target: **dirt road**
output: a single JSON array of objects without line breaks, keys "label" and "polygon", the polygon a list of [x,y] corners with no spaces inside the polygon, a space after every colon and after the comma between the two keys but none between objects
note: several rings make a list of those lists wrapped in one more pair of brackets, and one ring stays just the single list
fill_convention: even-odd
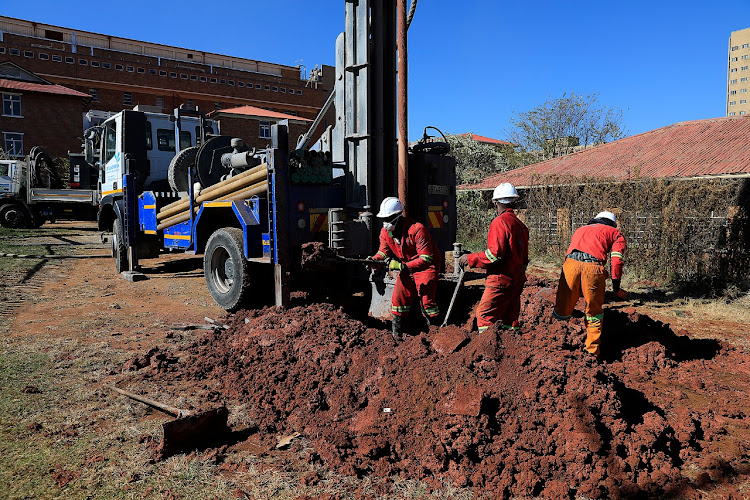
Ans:
[{"label": "dirt road", "polygon": [[[675,494],[688,497],[744,495],[748,460],[747,390],[750,385],[744,316],[712,315],[692,304],[643,299],[636,309],[611,309],[633,331],[618,331],[607,359],[599,366],[579,352],[580,324],[553,328],[546,322],[550,281],[538,280],[528,288],[524,311],[533,340],[495,332],[492,338],[459,338],[447,333],[413,337],[398,354],[375,325],[364,325],[332,305],[299,307],[287,314],[270,311],[243,313],[230,319],[230,331],[191,330],[188,325],[206,325],[204,317],[224,318],[206,291],[199,257],[172,255],[142,263],[150,279],[135,284],[119,278],[108,259],[58,261],[20,269],[7,260],[0,260],[4,280],[1,311],[0,382],[0,497],[188,498],[335,497],[387,496],[421,498],[432,492],[441,497],[464,498],[493,494],[534,495]],[[235,436],[221,447],[156,461],[153,454],[165,416],[104,389],[102,382],[113,383],[187,409],[226,402]],[[106,252],[92,228],[75,226],[54,235],[50,241],[69,241],[73,252]],[[564,428],[565,419],[588,418],[575,400],[602,411],[604,426]],[[544,428],[548,449],[540,456],[531,435]],[[540,481],[523,472],[526,461],[550,478]],[[509,427],[497,423],[501,417],[528,432],[522,441]],[[286,448],[276,449],[278,438],[303,433]],[[575,386],[583,399],[562,399]],[[559,377],[559,363],[570,364],[563,379]],[[519,374],[512,382],[502,377],[507,371]],[[654,320],[680,322],[671,329]],[[409,377],[412,384],[394,383]],[[520,417],[530,411],[536,419]]]}]

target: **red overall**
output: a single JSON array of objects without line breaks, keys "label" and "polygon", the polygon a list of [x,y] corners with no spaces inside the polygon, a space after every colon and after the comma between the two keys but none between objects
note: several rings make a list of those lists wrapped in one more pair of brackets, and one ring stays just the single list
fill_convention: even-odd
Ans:
[{"label": "red overall", "polygon": [[528,253],[529,232],[527,228],[517,217],[512,209],[506,209],[493,220],[490,226],[486,251],[468,255],[468,263],[470,267],[487,269],[487,275],[483,296],[476,309],[477,325],[480,332],[486,329],[493,323],[501,321],[504,328],[517,328],[520,311],[520,296],[526,279],[525,270],[529,262]]},{"label": "red overall", "polygon": [[585,321],[587,332],[585,347],[588,352],[598,356],[600,351],[600,339],[603,321],[603,306],[605,294],[606,276],[605,263],[611,251],[611,270],[612,280],[621,279],[623,266],[623,255],[626,245],[625,239],[618,229],[601,223],[594,223],[576,229],[566,255],[576,250],[591,255],[597,262],[583,262],[569,258],[564,261],[556,296],[556,303],[553,315],[556,319],[565,320],[569,319],[582,292],[586,302]]},{"label": "red overall", "polygon": [[436,299],[439,263],[440,255],[430,233],[424,225],[405,216],[402,221],[402,234],[407,237],[398,238],[383,228],[379,235],[380,244],[378,252],[373,258],[380,261],[388,257],[396,257],[408,271],[399,273],[392,297],[392,314],[400,316],[408,315],[412,302],[419,297],[421,304],[421,308],[425,315],[433,318],[439,315],[439,310]]}]

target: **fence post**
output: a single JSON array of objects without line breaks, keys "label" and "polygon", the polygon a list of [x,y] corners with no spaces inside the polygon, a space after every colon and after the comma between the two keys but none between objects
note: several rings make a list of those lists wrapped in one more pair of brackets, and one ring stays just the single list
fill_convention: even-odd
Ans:
[{"label": "fence post", "polygon": [[572,234],[572,223],[570,210],[567,208],[557,208],[557,226],[559,243],[565,246],[570,242]]}]

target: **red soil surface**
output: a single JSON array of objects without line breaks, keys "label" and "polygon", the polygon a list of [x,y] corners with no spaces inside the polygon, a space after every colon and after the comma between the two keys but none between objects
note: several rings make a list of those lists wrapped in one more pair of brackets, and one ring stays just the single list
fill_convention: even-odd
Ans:
[{"label": "red soil surface", "polygon": [[308,455],[311,462],[320,460],[343,475],[419,478],[438,487],[447,481],[499,496],[522,496],[614,498],[640,496],[699,497],[707,488],[722,494],[739,493],[734,484],[748,469],[748,387],[750,383],[750,356],[714,340],[695,340],[635,311],[606,311],[601,362],[582,350],[585,333],[581,318],[564,324],[551,319],[555,285],[531,278],[524,289],[522,311],[523,328],[518,333],[491,328],[480,334],[453,326],[413,336],[395,346],[388,330],[369,327],[335,306],[327,304],[243,312],[226,319],[231,329],[209,332],[175,363],[168,354],[156,351],[128,365],[128,369],[148,368],[161,380],[176,377],[197,382],[209,400],[247,403],[259,429],[255,436],[271,448],[276,435],[300,432],[315,450]]}]

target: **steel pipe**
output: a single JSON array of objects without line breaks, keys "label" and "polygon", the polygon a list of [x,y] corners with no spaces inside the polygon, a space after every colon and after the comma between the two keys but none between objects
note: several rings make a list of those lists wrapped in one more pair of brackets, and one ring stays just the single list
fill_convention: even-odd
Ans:
[{"label": "steel pipe", "polygon": [[406,216],[408,212],[408,145],[407,84],[408,80],[407,57],[407,32],[408,28],[407,19],[406,0],[397,0],[396,14],[397,22],[398,81],[398,195],[404,207],[403,211]]}]

